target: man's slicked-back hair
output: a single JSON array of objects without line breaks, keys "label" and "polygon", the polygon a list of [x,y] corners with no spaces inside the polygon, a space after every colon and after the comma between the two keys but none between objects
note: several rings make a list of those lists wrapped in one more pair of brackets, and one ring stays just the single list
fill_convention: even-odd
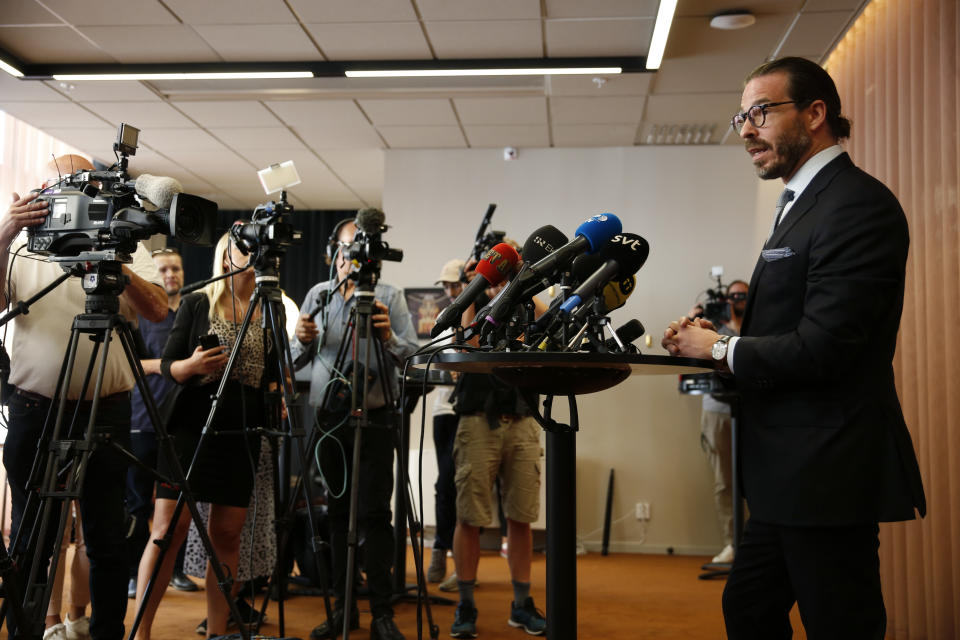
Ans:
[{"label": "man's slicked-back hair", "polygon": [[816,100],[823,100],[826,106],[826,118],[832,132],[837,139],[844,139],[850,136],[851,122],[841,114],[841,101],[833,79],[821,66],[807,59],[798,57],[784,57],[760,65],[747,76],[745,84],[755,78],[780,72],[786,74],[788,79],[788,94],[792,101],[808,104]]}]

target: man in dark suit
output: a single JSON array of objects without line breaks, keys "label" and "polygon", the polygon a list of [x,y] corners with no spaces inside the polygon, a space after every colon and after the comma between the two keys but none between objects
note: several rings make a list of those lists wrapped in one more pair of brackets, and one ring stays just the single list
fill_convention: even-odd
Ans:
[{"label": "man in dark suit", "polygon": [[731,372],[742,395],[741,463],[739,475],[751,512],[722,601],[729,638],[789,638],[792,634],[788,613],[796,601],[809,638],[883,639],[886,621],[879,576],[878,522],[906,520],[925,513],[925,501],[917,461],[896,394],[892,365],[903,300],[905,268],[909,242],[906,219],[896,198],[884,185],[857,168],[836,142],[848,136],[851,123],[841,116],[840,100],[831,77],[819,66],[802,58],[785,58],[761,65],[748,76],[739,113],[732,120],[761,179],[781,178],[787,186],[778,203],[774,226],[753,274],[740,339],[719,336],[708,322],[682,319],[666,328],[662,344],[671,354],[713,359],[719,369]]}]

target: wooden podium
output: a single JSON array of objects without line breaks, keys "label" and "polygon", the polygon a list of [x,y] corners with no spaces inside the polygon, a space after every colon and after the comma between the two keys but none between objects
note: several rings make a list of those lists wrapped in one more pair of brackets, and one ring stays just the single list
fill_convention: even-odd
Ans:
[{"label": "wooden podium", "polygon": [[[461,372],[491,374],[516,387],[534,410],[534,417],[546,433],[547,601],[546,605],[547,633],[552,640],[564,640],[577,638],[576,505],[576,433],[580,428],[575,396],[605,390],[617,385],[632,375],[674,375],[712,371],[712,362],[704,360],[667,356],[554,352],[467,352],[418,355],[411,359],[411,365]],[[570,425],[562,424],[551,418],[553,396],[567,396],[570,412]],[[538,393],[545,396],[542,414],[535,399]]]}]

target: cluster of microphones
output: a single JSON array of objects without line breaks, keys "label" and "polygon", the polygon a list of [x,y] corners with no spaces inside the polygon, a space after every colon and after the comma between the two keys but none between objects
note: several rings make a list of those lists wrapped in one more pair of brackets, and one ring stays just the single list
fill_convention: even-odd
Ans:
[{"label": "cluster of microphones", "polygon": [[[610,329],[611,338],[606,338],[610,312],[624,305],[636,285],[635,274],[648,258],[649,245],[642,236],[623,232],[620,220],[614,214],[602,213],[585,220],[576,230],[573,241],[553,225],[540,226],[525,242],[522,250],[523,262],[519,269],[520,254],[508,244],[500,243],[488,250],[477,265],[475,277],[456,299],[440,313],[431,332],[433,337],[452,327],[464,341],[479,336],[481,346],[495,350],[524,350],[621,352],[636,351],[631,343],[645,333],[639,320],[632,320],[616,330]],[[512,279],[488,304],[476,312],[473,322],[460,328],[462,314],[478,300],[487,288],[498,285],[512,275]],[[551,287],[558,287],[559,293],[553,299],[548,310],[537,318],[533,298]]]}]

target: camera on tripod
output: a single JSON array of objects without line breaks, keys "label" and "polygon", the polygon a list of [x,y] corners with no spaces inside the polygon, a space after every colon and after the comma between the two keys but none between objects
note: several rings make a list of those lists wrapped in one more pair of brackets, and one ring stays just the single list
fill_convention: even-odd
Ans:
[{"label": "camera on tripod", "polygon": [[[177,192],[167,184],[163,198],[170,202],[153,203],[161,207],[151,212],[144,208],[136,196],[144,197],[141,180],[133,182],[127,172],[127,157],[136,153],[139,129],[121,123],[114,149],[118,154],[118,162],[113,168],[103,171],[79,171],[61,178],[55,185],[37,191],[39,200],[48,202],[49,211],[43,224],[27,227],[27,248],[31,252],[49,256],[70,257],[86,252],[115,251],[116,260],[129,263],[137,242],[159,233],[169,235],[189,244],[212,245],[217,204],[198,196]],[[155,179],[155,185],[165,179]],[[166,181],[176,184],[171,178]]]},{"label": "camera on tripod", "polygon": [[288,247],[298,244],[302,238],[301,231],[294,229],[288,217],[293,212],[293,207],[287,203],[285,197],[281,197],[279,202],[272,201],[259,205],[254,211],[250,222],[234,224],[230,230],[231,236],[243,254],[252,254],[251,261],[255,269],[261,269],[268,265],[271,259],[282,256]]},{"label": "camera on tripod", "polygon": [[384,260],[398,262],[403,260],[403,250],[392,248],[382,240],[382,235],[389,228],[385,224],[385,215],[380,209],[368,208],[359,211],[355,220],[357,231],[352,242],[340,250],[347,260],[358,262],[362,273],[366,269],[372,269],[379,270],[380,263]]},{"label": "camera on tripod", "polygon": [[711,276],[715,278],[717,283],[715,288],[709,288],[704,292],[706,296],[706,301],[700,305],[703,311],[694,317],[704,317],[717,326],[724,324],[730,321],[730,315],[729,300],[726,294],[727,287],[722,283],[723,270],[723,266],[714,266],[711,270]]}]

